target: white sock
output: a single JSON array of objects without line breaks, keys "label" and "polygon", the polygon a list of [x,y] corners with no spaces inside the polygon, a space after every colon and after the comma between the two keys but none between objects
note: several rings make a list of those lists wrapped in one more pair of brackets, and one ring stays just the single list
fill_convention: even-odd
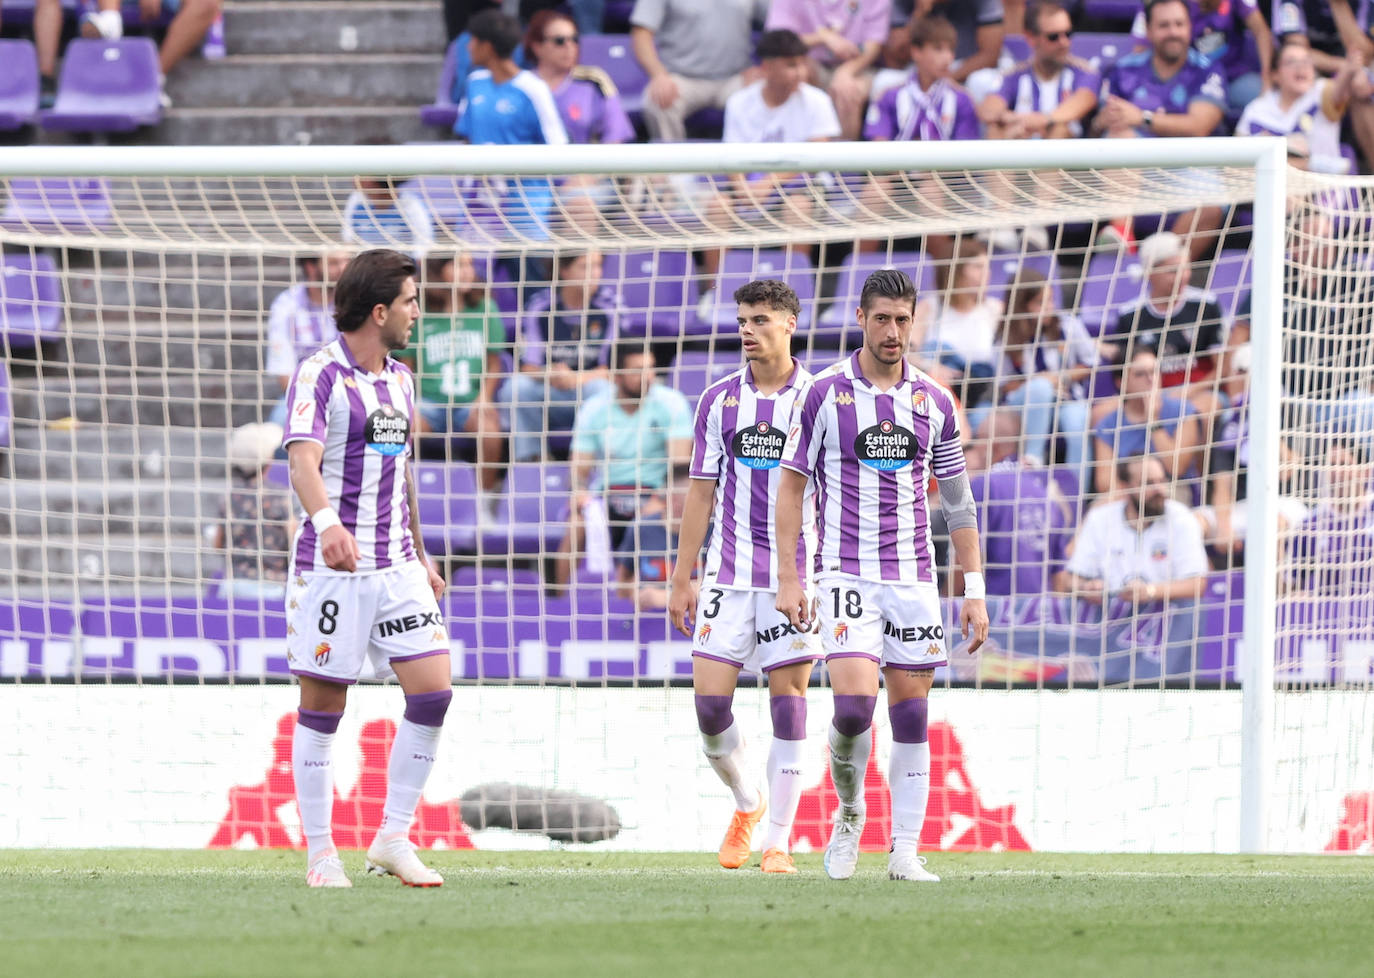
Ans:
[{"label": "white sock", "polygon": [[717,735],[702,735],[703,750],[710,764],[722,781],[733,792],[736,808],[740,811],[753,811],[758,808],[759,800],[757,789],[747,782],[742,772],[745,767],[743,738],[736,723],[732,721],[729,727]]},{"label": "white sock", "polygon": [[855,737],[843,736],[832,724],[829,728],[830,764],[831,777],[841,804],[850,808],[864,806],[863,783],[872,748],[872,732],[870,727]]},{"label": "white sock", "polygon": [[926,814],[930,783],[930,751],[928,743],[906,743],[894,742],[889,765],[889,780],[892,804],[892,830],[894,851],[916,851]]},{"label": "white sock", "polygon": [[388,768],[388,785],[379,836],[409,833],[416,809],[435,761],[442,728],[417,724],[403,719],[400,724],[391,751]]},{"label": "white sock", "polygon": [[774,849],[788,850],[792,826],[803,788],[801,764],[806,742],[802,740],[785,740],[773,737],[767,765],[770,802],[768,818],[761,846],[763,851]]},{"label": "white sock", "polygon": [[307,844],[308,859],[311,863],[320,855],[335,848],[331,828],[333,797],[332,742],[335,735],[320,732],[298,724],[294,728],[292,747],[292,767],[297,804]]}]

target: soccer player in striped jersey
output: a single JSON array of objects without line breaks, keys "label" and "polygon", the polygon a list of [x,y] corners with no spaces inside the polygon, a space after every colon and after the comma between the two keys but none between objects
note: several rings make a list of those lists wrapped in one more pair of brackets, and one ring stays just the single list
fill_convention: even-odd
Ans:
[{"label": "soccer player in striped jersey", "polygon": [[986,638],[988,627],[975,507],[959,437],[958,417],[950,391],[905,361],[916,298],[914,283],[901,271],[885,269],[870,274],[863,287],[856,319],[864,334],[861,350],[818,374],[798,401],[784,451],[776,512],[779,608],[798,631],[812,627],[813,605],[795,567],[806,490],[814,484],[818,542],[815,562],[816,620],[834,694],[835,710],[829,733],[831,774],[840,803],[823,863],[830,878],[845,879],[855,872],[866,813],[862,781],[871,749],[870,730],[881,674],[885,680],[894,742],[888,774],[894,826],[888,873],[891,879],[937,881],[917,852],[929,792],[928,698],[935,668],[947,661],[930,527],[927,484],[933,472],[966,587],[960,621],[972,654]]},{"label": "soccer player in striped jersey", "polygon": [[419,313],[414,261],[398,252],[378,248],[353,257],[335,286],[335,319],[340,337],[300,363],[288,391],[289,412],[285,435],[291,482],[303,510],[293,547],[286,600],[288,663],[300,683],[300,705],[291,754],[297,801],[308,850],[308,886],[351,887],[330,834],[333,798],[332,743],[345,706],[347,687],[358,679],[367,656],[381,675],[396,674],[407,703],[391,752],[382,824],[365,857],[368,872],[394,875],[410,886],[440,886],[443,878],[420,861],[408,839],[414,812],[435,759],[442,725],[451,697],[448,635],[437,601],[446,585],[423,550],[411,453],[415,390],[414,375],[391,355],[405,348]]},{"label": "soccer player in striped jersey", "polygon": [[[787,423],[809,375],[789,353],[801,306],[795,292],[782,281],[763,280],[746,283],[733,293],[746,366],[707,388],[697,406],[689,488],[679,535],[679,551],[672,576],[669,609],[674,626],[693,641],[693,681],[699,727],[707,760],[733,794],[736,809],[718,853],[721,866],[737,869],[749,860],[754,830],[768,811],[762,841],[764,873],[796,873],[788,848],[792,824],[802,790],[801,767],[805,736],[806,689],[819,649],[811,629],[796,627],[774,607],[779,574],[773,548],[773,514]],[[748,663],[768,677],[773,736],[767,764],[768,798],[764,797],[745,760],[743,739],[731,711],[739,670]],[[700,589],[692,578],[710,520],[715,523]],[[805,580],[805,553],[793,547],[791,579]]]}]

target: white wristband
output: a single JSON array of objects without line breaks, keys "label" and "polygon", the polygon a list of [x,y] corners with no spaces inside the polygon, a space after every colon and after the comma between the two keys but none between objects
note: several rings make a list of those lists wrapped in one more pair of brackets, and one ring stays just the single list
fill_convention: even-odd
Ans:
[{"label": "white wristband", "polygon": [[964,598],[969,599],[977,599],[982,600],[986,598],[986,586],[983,574],[979,572],[964,572]]},{"label": "white wristband", "polygon": [[318,536],[322,536],[327,529],[343,525],[336,511],[327,505],[311,516],[310,520],[315,529]]}]

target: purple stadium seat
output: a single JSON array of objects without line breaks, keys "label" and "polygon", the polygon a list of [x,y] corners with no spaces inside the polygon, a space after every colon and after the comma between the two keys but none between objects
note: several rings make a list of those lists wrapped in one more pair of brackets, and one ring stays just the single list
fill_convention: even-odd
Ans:
[{"label": "purple stadium seat", "polygon": [[582,63],[600,67],[607,72],[619,91],[622,105],[628,114],[636,115],[641,111],[644,90],[648,83],[648,77],[634,56],[630,37],[625,34],[584,35],[581,40],[580,55]]},{"label": "purple stadium seat", "polygon": [[484,567],[464,566],[457,569],[451,582],[451,586],[456,589],[484,590],[489,589],[515,591],[541,588],[541,582],[537,571],[529,569],[511,569],[496,567]]},{"label": "purple stadium seat", "polygon": [[1031,252],[1023,253],[1015,251],[1005,252],[993,251],[990,255],[989,294],[999,298],[1006,302],[1010,300],[1010,290],[1014,283],[1017,275],[1022,268],[1033,269],[1041,273],[1052,284],[1057,304],[1062,305],[1062,284],[1059,279],[1059,270],[1053,254],[1045,252]]},{"label": "purple stadium seat", "polygon": [[737,327],[733,293],[739,286],[756,279],[770,278],[781,279],[794,289],[801,303],[801,313],[798,319],[797,334],[804,337],[808,334],[813,317],[816,290],[815,273],[809,258],[804,251],[762,250],[739,249],[726,252],[717,278],[712,311],[705,321],[689,328],[688,332],[708,335],[718,332],[734,334]]},{"label": "purple stadium seat", "polygon": [[863,283],[872,272],[882,268],[894,267],[910,275],[917,286],[919,296],[931,291],[933,280],[933,265],[924,253],[914,252],[895,252],[889,257],[885,252],[852,252],[843,259],[839,269],[834,301],[823,310],[809,334],[813,341],[830,346],[842,345],[850,331],[857,337],[854,312],[858,305]]},{"label": "purple stadium seat", "polygon": [[420,107],[420,117],[423,124],[441,127],[447,131],[451,131],[457,117],[457,106],[452,100],[452,90],[457,61],[457,45],[460,39],[455,39],[448,47],[438,80],[434,103]]},{"label": "purple stadium seat", "polygon": [[1116,253],[1096,254],[1090,261],[1083,282],[1078,304],[1078,314],[1091,334],[1099,336],[1109,321],[1114,321],[1120,306],[1137,298],[1141,293],[1144,283],[1139,259],[1135,256]]},{"label": "purple stadium seat", "polygon": [[43,111],[40,116],[42,126],[48,130],[70,131],[129,132],[144,126],[156,125],[162,118],[158,77],[159,65],[156,44],[145,36],[114,41],[75,39],[68,45],[63,61],[56,103],[52,109]]},{"label": "purple stadium seat", "polygon": [[565,534],[569,508],[571,479],[568,466],[559,464],[524,463],[511,465],[508,471],[507,486],[503,501],[504,519],[500,526],[482,531],[485,552],[496,553],[508,548],[511,553],[544,553],[555,549]]},{"label": "purple stadium seat", "polygon": [[1222,250],[1212,264],[1209,276],[1204,288],[1215,295],[1223,313],[1228,319],[1233,316],[1240,300],[1250,289],[1252,264],[1250,251],[1243,249]]},{"label": "purple stadium seat", "polygon": [[0,448],[7,448],[11,444],[12,436],[12,411],[10,393],[10,381],[8,365],[8,358],[0,358]]},{"label": "purple stadium seat", "polygon": [[472,227],[492,230],[504,227],[498,206],[492,202],[491,188],[475,177],[443,176],[419,176],[402,184],[402,188],[412,190],[422,198],[436,222],[456,231]]},{"label": "purple stadium seat", "polygon": [[615,293],[621,314],[619,326],[622,331],[630,335],[650,334],[667,337],[678,337],[691,330],[698,298],[698,285],[690,253],[683,251],[646,251],[623,254],[607,254],[602,277]]},{"label": "purple stadium seat", "polygon": [[10,183],[9,196],[0,219],[0,225],[16,230],[87,233],[93,228],[103,227],[109,223],[112,208],[109,187],[102,178],[15,178]]},{"label": "purple stadium seat", "polygon": [[475,467],[467,464],[447,464],[419,462],[416,467],[418,505],[425,546],[433,554],[475,551],[477,540],[477,491],[475,479]]},{"label": "purple stadium seat", "polygon": [[0,131],[12,130],[34,124],[38,118],[39,82],[36,51],[30,41],[14,39],[0,39]]},{"label": "purple stadium seat", "polygon": [[32,349],[37,343],[60,336],[63,316],[60,286],[53,260],[45,254],[38,253],[34,255],[16,254],[6,256],[0,264],[0,332],[4,337],[7,349],[21,348]]},{"label": "purple stadium seat", "polygon": [[734,350],[715,353],[701,351],[683,351],[677,358],[670,372],[668,383],[695,404],[704,390],[716,381],[738,369],[742,364],[741,358]]}]

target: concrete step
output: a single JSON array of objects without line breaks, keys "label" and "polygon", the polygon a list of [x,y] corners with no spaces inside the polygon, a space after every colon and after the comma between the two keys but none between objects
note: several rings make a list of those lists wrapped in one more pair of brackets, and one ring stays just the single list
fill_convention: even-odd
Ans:
[{"label": "concrete step", "polygon": [[140,333],[119,333],[118,324],[108,320],[101,323],[98,332],[81,323],[68,323],[67,357],[72,364],[98,367],[109,372],[134,367],[152,370],[216,373],[227,370],[246,375],[262,372],[266,354],[265,331],[257,321],[247,320],[228,321],[214,317],[206,317],[198,322],[184,321],[181,329],[169,322],[166,332],[157,336]]},{"label": "concrete step", "polygon": [[[222,378],[203,382],[141,376],[136,382],[107,380],[103,385],[95,377],[84,375],[73,378],[43,378],[41,384],[33,379],[14,379],[11,392],[14,417],[48,425],[70,417],[89,425],[166,426],[225,428],[263,419],[269,407],[268,397],[241,389],[236,377],[232,394]],[[265,381],[250,376],[247,382],[266,393]]]},{"label": "concrete step", "polygon": [[105,587],[129,584],[160,585],[172,582],[201,585],[224,567],[222,554],[206,546],[199,534],[115,535],[100,538],[56,537],[45,540],[27,535],[0,536],[0,588],[22,590],[41,587],[45,593],[72,593],[79,588],[99,592]]},{"label": "concrete step", "polygon": [[432,101],[443,55],[378,53],[340,55],[336,54],[242,54],[193,65],[195,70],[177,71],[168,79],[167,91],[177,109],[220,107],[257,108],[368,106],[380,103],[421,105]]},{"label": "concrete step", "polygon": [[387,3],[376,0],[287,0],[283,2],[239,1],[225,4],[225,36],[228,53],[287,54],[296,53],[335,54],[347,59],[351,55],[384,52],[441,53],[444,49],[445,39],[442,6],[437,0],[396,0]]},{"label": "concrete step", "polygon": [[225,278],[225,269],[221,265],[205,270],[198,279],[192,269],[170,270],[166,276],[106,274],[73,274],[66,276],[67,294],[71,303],[91,311],[100,310],[104,317],[132,309],[141,317],[159,317],[165,312],[176,314],[232,312],[236,314],[260,316],[264,323],[271,302],[279,290],[245,272],[241,277]]},{"label": "concrete step", "polygon": [[324,108],[265,108],[245,109],[227,108],[171,109],[159,126],[140,138],[147,144],[201,145],[301,145],[305,144],[354,145],[370,139],[384,138],[396,144],[437,138],[436,129],[420,124],[417,103],[402,105],[395,104]]},{"label": "concrete step", "polygon": [[10,479],[0,492],[0,535],[13,534],[50,541],[62,537],[75,537],[95,544],[107,535],[138,535],[146,546],[157,546],[165,535],[198,535],[206,525],[215,522],[227,489],[222,475],[219,480],[204,479],[191,483],[171,479],[164,474],[161,478],[112,479],[98,482],[84,481]]},{"label": "concrete step", "polygon": [[164,478],[177,484],[192,485],[203,479],[217,479],[224,476],[228,434],[222,430],[175,427],[142,428],[113,426],[87,427],[68,432],[21,421],[14,426],[12,444],[7,453],[8,477],[18,479],[46,479],[62,481],[155,479]]}]

